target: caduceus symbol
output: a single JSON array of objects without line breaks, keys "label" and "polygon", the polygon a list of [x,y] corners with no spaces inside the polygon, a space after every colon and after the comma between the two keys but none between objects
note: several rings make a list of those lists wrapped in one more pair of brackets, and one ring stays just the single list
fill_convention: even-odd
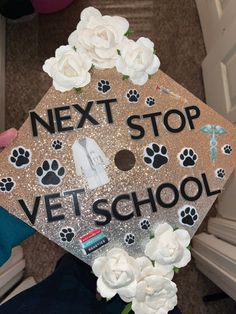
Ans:
[{"label": "caduceus symbol", "polygon": [[208,134],[210,141],[210,150],[212,162],[216,160],[217,152],[218,137],[223,134],[227,133],[224,128],[218,125],[212,125],[208,124],[204,126],[199,130],[201,131]]}]

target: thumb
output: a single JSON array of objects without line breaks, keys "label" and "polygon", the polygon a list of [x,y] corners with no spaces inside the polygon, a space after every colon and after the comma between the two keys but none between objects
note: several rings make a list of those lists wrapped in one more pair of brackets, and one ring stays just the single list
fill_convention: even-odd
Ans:
[{"label": "thumb", "polygon": [[3,148],[9,145],[17,136],[17,130],[13,128],[10,129],[0,134],[0,148]]}]

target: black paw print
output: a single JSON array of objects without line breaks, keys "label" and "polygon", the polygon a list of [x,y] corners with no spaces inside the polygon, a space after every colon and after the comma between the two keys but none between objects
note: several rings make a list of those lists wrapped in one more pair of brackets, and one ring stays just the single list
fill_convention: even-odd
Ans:
[{"label": "black paw print", "polygon": [[2,178],[0,181],[0,192],[8,192],[12,191],[15,185],[15,183],[12,178],[8,177],[9,178]]},{"label": "black paw print", "polygon": [[155,99],[152,97],[150,96],[146,98],[145,103],[150,107],[154,105],[155,103]]},{"label": "black paw print", "polygon": [[60,184],[63,177],[64,177],[65,173],[65,168],[61,166],[59,161],[55,160],[45,160],[42,165],[43,166],[38,167],[36,174],[38,176],[40,184],[44,186],[55,186]]},{"label": "black paw print", "polygon": [[131,245],[134,244],[135,240],[135,236],[131,233],[127,233],[125,236],[124,240],[127,245]]},{"label": "black paw print", "polygon": [[168,158],[167,149],[164,145],[159,144],[151,143],[144,149],[144,162],[151,167],[152,167],[156,170],[160,168],[165,164],[168,162]]},{"label": "black paw print", "polygon": [[75,235],[74,229],[70,227],[66,228],[68,227],[61,229],[60,233],[60,237],[62,242],[71,242],[73,239]]},{"label": "black paw print", "polygon": [[145,219],[141,220],[139,224],[141,229],[146,230],[148,230],[150,228],[150,224],[149,220]]},{"label": "black paw print", "polygon": [[230,155],[232,152],[232,148],[229,144],[225,144],[222,148],[222,152],[226,155]]},{"label": "black paw print", "polygon": [[127,95],[126,95],[129,101],[129,102],[133,103],[131,102],[135,103],[138,102],[140,96],[137,90],[132,90],[132,89],[128,91]]},{"label": "black paw print", "polygon": [[22,168],[26,167],[30,164],[31,160],[31,151],[23,147],[17,147],[12,150],[11,155],[9,158],[10,163],[14,165],[17,168]]},{"label": "black paw print", "polygon": [[56,150],[60,150],[62,147],[62,142],[59,140],[54,140],[52,143],[52,147]]},{"label": "black paw print", "polygon": [[179,217],[180,223],[184,225],[193,226],[197,220],[198,220],[199,216],[196,209],[193,207],[187,206],[179,211]]},{"label": "black paw print", "polygon": [[225,177],[225,172],[223,168],[218,168],[220,169],[217,169],[215,173],[217,178],[222,179]]},{"label": "black paw print", "polygon": [[110,81],[104,80],[100,80],[102,81],[98,82],[98,86],[97,87],[98,91],[99,91],[105,94],[106,93],[111,89],[109,82]]},{"label": "black paw print", "polygon": [[178,158],[181,166],[186,167],[194,167],[198,158],[197,154],[195,152],[192,148],[183,148],[181,152],[179,153]]}]

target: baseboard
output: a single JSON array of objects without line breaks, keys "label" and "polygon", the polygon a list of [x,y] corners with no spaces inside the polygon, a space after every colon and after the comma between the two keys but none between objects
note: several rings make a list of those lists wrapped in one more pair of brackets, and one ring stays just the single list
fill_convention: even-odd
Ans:
[{"label": "baseboard", "polygon": [[5,32],[6,28],[5,27],[5,19],[4,17],[0,15],[0,132],[4,130],[5,128],[5,41],[6,37]]},{"label": "baseboard", "polygon": [[206,276],[219,287],[227,294],[233,299],[236,301],[236,279],[220,268],[213,262],[209,260],[199,253],[196,250],[192,249],[192,255],[195,259],[196,267]]}]

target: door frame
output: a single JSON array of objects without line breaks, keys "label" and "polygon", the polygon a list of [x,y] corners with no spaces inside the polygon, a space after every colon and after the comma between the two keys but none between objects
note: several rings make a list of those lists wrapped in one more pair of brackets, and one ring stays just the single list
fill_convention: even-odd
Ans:
[{"label": "door frame", "polygon": [[6,46],[5,42],[6,38],[6,23],[5,19],[1,14],[0,17],[0,132],[4,130],[5,128],[5,52]]}]

